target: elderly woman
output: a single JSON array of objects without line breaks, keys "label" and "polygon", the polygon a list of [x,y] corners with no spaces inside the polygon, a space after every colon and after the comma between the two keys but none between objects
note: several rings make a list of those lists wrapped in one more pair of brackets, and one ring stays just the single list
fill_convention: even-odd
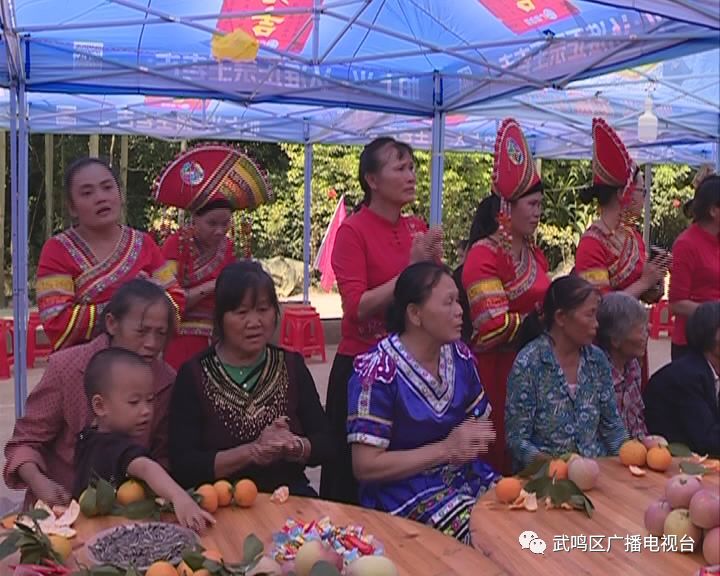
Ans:
[{"label": "elderly woman", "polygon": [[92,418],[83,383],[83,376],[87,365],[97,352],[112,346],[122,348],[135,352],[144,358],[152,368],[154,379],[155,416],[141,442],[150,449],[153,458],[161,463],[167,463],[167,414],[175,373],[160,357],[169,335],[174,329],[176,315],[175,308],[162,287],[147,280],[135,279],[119,287],[104,310],[103,334],[88,342],[53,354],[41,379],[27,399],[25,416],[17,420],[12,436],[5,447],[4,479],[8,487],[18,489],[27,488],[26,504],[38,498],[50,505],[65,505],[69,503],[75,475],[74,458],[78,434],[89,424]]},{"label": "elderly woman", "polygon": [[238,261],[226,267],[217,278],[215,293],[215,327],[219,342],[185,363],[179,371],[170,409],[170,460],[173,476],[182,485],[190,487],[220,479],[251,478],[262,492],[271,492],[285,484],[294,495],[315,496],[304,471],[307,466],[316,466],[333,456],[327,419],[319,400],[314,381],[301,355],[270,345],[279,315],[279,304],[272,279],[255,261]]},{"label": "elderly woman", "polygon": [[555,279],[544,297],[542,315],[532,314],[524,324],[520,341],[529,343],[519,352],[509,376],[507,402],[505,408],[508,447],[512,450],[515,467],[524,467],[537,458],[545,458],[573,452],[589,458],[616,454],[627,435],[622,419],[619,414],[613,389],[610,365],[604,352],[593,345],[598,325],[596,316],[600,300],[598,290],[580,276],[572,275]]},{"label": "elderly woman", "polygon": [[598,328],[597,343],[606,353],[610,362],[613,382],[618,410],[623,420],[629,436],[635,438],[647,435],[647,430],[644,418],[644,406],[641,393],[641,376],[642,372],[640,362],[644,356],[647,345],[648,332],[647,327],[648,318],[646,309],[638,300],[623,292],[613,292],[604,297],[598,310]]},{"label": "elderly woman", "polygon": [[650,380],[644,394],[646,423],[650,432],[664,436],[668,441],[684,443],[694,452],[720,457],[720,359],[720,301],[702,303],[689,318],[686,326],[688,351],[655,373]]},{"label": "elderly woman", "polygon": [[389,327],[391,333],[369,352],[356,358],[349,386],[348,442],[352,447],[353,470],[360,484],[360,501],[363,506],[385,511],[427,524],[462,541],[469,542],[469,517],[476,500],[499,475],[481,459],[496,436],[489,416],[491,409],[479,379],[470,350],[459,339],[462,326],[462,310],[458,300],[458,289],[448,268],[429,262],[413,264],[400,274],[395,287]]}]

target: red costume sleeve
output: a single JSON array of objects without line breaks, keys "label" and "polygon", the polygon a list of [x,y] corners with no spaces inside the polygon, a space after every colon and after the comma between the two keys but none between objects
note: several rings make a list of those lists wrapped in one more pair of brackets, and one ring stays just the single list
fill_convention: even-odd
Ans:
[{"label": "red costume sleeve", "polygon": [[603,295],[611,290],[608,267],[608,260],[605,248],[599,240],[593,237],[585,235],[581,239],[576,250],[575,271],[583,278],[598,288]]},{"label": "red costume sleeve", "polygon": [[164,288],[176,308],[177,319],[181,318],[184,308],[185,298],[184,291],[176,279],[176,266],[175,262],[167,261],[165,257],[149,234],[145,234],[143,244],[143,249],[148,251],[150,256],[149,261],[149,267],[146,271],[152,280]]},{"label": "red costume sleeve", "polygon": [[55,351],[90,339],[98,319],[96,304],[77,302],[73,271],[76,266],[71,256],[57,239],[51,238],[44,245],[41,252],[37,269],[36,292],[40,315],[44,330]]},{"label": "red costume sleeve", "polygon": [[694,257],[695,253],[690,243],[686,241],[682,236],[674,244],[672,250],[672,258],[669,293],[668,299],[671,303],[690,299],[692,280],[692,272],[695,265]]},{"label": "red costume sleeve", "polygon": [[332,268],[335,274],[339,292],[341,296],[343,313],[356,322],[358,321],[357,313],[360,300],[367,289],[366,258],[366,249],[356,230],[348,225],[341,225],[337,233],[331,259]]},{"label": "red costume sleeve", "polygon": [[169,262],[177,262],[179,259],[179,233],[175,232],[168,237],[162,244],[161,251],[165,259]]},{"label": "red costume sleeve", "polygon": [[514,339],[522,321],[521,314],[509,311],[509,302],[503,284],[498,275],[497,252],[487,246],[477,244],[468,253],[463,269],[462,281],[468,297],[473,327],[472,345],[474,352],[485,352]]}]

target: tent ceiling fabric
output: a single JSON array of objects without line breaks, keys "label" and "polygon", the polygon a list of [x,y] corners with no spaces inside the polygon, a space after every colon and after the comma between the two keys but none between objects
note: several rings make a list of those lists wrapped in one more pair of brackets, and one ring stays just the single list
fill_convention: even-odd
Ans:
[{"label": "tent ceiling fabric", "polygon": [[[231,139],[356,144],[382,134],[392,134],[420,148],[430,148],[433,110],[446,111],[445,148],[451,150],[492,150],[498,119],[511,114],[523,123],[535,155],[548,158],[588,158],[591,154],[590,128],[592,116],[603,115],[615,126],[640,160],[698,162],[712,160],[720,131],[720,61],[717,0],[589,1],[569,0],[295,0],[75,0],[1,0],[4,14],[14,14],[14,29],[20,38],[29,107],[29,130],[36,132],[143,134],[172,139]],[[212,47],[213,34],[237,33],[241,29],[261,42],[257,59],[249,63],[215,59]],[[660,122],[658,139],[651,147],[637,140],[637,119],[649,94]],[[9,126],[8,94],[0,96],[0,126]],[[9,85],[9,66],[0,66],[0,85]],[[599,74],[632,65],[634,70]]]},{"label": "tent ceiling fabric", "polygon": [[[494,99],[555,85],[564,86],[571,80],[717,46],[717,35],[705,26],[638,11],[628,2],[616,7],[583,0],[191,0],[71,0],[3,0],[14,6],[16,29],[21,38],[28,91],[110,94],[140,94],[211,98],[250,103],[279,103],[352,108],[413,115],[431,115],[436,107],[450,112]],[[214,58],[212,47],[213,34],[236,33],[239,29],[255,36],[262,46],[253,62],[231,62]]]},{"label": "tent ceiling fabric", "polygon": [[[445,145],[447,150],[492,151],[498,119],[509,115],[521,120],[535,156],[547,158],[588,158],[592,154],[590,131],[592,116],[603,115],[617,128],[637,159],[656,162],[668,161],[698,164],[713,160],[720,127],[720,49],[572,83],[564,90],[545,89],[479,105],[446,116]],[[149,135],[169,139],[225,139],[304,142],[346,144],[361,144],[378,135],[390,134],[409,142],[418,148],[430,148],[432,119],[380,112],[269,103],[248,106],[226,101],[134,95],[69,95],[50,93],[30,93],[29,98],[29,123],[31,132],[133,134]],[[652,97],[659,122],[658,140],[651,147],[637,140],[637,118],[648,95]],[[0,95],[0,127],[9,127],[9,99],[6,91]]]}]

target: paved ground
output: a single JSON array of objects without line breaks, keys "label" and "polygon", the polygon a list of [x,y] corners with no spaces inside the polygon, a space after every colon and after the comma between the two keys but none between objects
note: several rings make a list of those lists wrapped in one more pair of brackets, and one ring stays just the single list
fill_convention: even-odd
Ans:
[{"label": "paved ground", "polygon": [[[0,380],[0,446],[4,448],[5,443],[10,436],[14,425],[14,392],[12,380]],[[330,368],[336,351],[336,347],[327,346],[327,362],[311,361],[308,365],[313,376],[322,402],[325,403]],[[670,361],[670,342],[666,339],[649,341],[649,356],[651,373]],[[313,305],[327,318],[334,313],[335,299],[339,307],[339,299],[327,296],[318,300],[313,299]],[[16,501],[22,499],[22,494],[7,488],[2,480],[0,480],[0,514],[2,514],[2,499],[6,498]],[[31,390],[39,380],[44,370],[43,360],[37,362],[37,367],[29,371],[28,385]],[[319,479],[319,469],[309,471],[311,479],[316,486]],[[0,454],[0,466],[4,466],[4,454]]]}]

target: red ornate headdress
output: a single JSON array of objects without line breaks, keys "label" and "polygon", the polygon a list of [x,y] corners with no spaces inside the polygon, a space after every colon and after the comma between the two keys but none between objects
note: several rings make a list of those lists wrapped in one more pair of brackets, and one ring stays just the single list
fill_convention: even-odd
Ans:
[{"label": "red ornate headdress", "polygon": [[517,121],[511,118],[506,118],[501,124],[496,137],[494,162],[492,180],[492,189],[494,193],[507,202],[512,202],[522,197],[539,184],[541,180],[535,166],[533,158],[523,132]]},{"label": "red ornate headdress", "polygon": [[592,125],[593,147],[593,159],[592,163],[593,175],[593,181],[595,185],[615,187],[621,189],[620,200],[622,205],[626,206],[631,200],[635,186],[634,181],[634,176],[637,165],[632,159],[624,144],[614,129],[603,118],[593,118]]},{"label": "red ornate headdress", "polygon": [[[264,203],[272,202],[274,197],[269,180],[257,164],[241,151],[230,146],[218,144],[204,144],[182,153],[176,159],[169,163],[155,183],[152,194],[154,199],[159,203],[196,213],[204,207],[208,207],[217,202],[234,210],[251,210]],[[247,258],[251,258],[250,243],[251,222],[247,216],[241,216],[240,239],[242,255]],[[191,229],[185,229],[181,239],[181,252],[191,253],[194,248],[193,234]]]},{"label": "red ornate headdress", "polygon": [[153,197],[159,203],[190,211],[194,213],[214,200],[226,200],[233,210],[253,209],[274,199],[270,184],[266,176],[250,158],[239,150],[228,146],[216,144],[207,144],[187,151],[181,154],[165,168],[154,186]]},{"label": "red ornate headdress", "polygon": [[513,118],[505,118],[499,127],[495,143],[495,152],[492,179],[492,192],[500,198],[500,210],[498,214],[498,227],[500,246],[504,253],[504,264],[499,272],[502,280],[511,280],[515,275],[515,268],[512,255],[511,212],[510,204],[535,190],[540,190],[541,179],[536,169],[532,155],[520,125]]}]

